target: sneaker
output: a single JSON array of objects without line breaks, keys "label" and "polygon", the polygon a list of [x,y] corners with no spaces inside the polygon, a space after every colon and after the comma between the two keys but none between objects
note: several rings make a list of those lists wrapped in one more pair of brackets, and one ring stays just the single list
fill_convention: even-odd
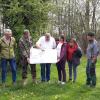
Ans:
[{"label": "sneaker", "polygon": [[65,82],[61,82],[62,85],[65,85]]},{"label": "sneaker", "polygon": [[46,81],[49,85],[51,83],[49,79],[48,81]]},{"label": "sneaker", "polygon": [[24,86],[27,85],[27,79],[23,79],[23,84]]},{"label": "sneaker", "polygon": [[16,86],[16,82],[13,82],[12,85],[15,86]]},{"label": "sneaker", "polygon": [[77,81],[73,80],[73,84],[74,83]]},{"label": "sneaker", "polygon": [[33,81],[33,84],[37,84],[37,82],[35,78]]},{"label": "sneaker", "polygon": [[41,82],[45,82],[45,80],[41,80]]},{"label": "sneaker", "polygon": [[6,87],[5,83],[2,83],[2,87],[5,88]]},{"label": "sneaker", "polygon": [[86,87],[90,88],[90,85],[88,84],[86,84]]}]

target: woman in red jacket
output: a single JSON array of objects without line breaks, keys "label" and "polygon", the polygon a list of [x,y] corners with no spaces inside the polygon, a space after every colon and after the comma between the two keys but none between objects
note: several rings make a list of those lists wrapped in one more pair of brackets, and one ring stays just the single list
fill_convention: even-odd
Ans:
[{"label": "woman in red jacket", "polygon": [[73,38],[72,37],[67,45],[67,59],[69,70],[69,81],[72,81],[72,70],[73,72],[73,78],[74,76],[73,82],[77,81],[76,80],[77,74],[77,66],[79,65],[80,61],[80,57],[82,53],[81,54],[81,49],[79,49],[79,47],[75,39]]}]

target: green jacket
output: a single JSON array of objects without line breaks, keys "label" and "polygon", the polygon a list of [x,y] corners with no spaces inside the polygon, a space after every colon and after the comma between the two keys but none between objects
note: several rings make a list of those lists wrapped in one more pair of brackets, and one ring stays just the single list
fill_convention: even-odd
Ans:
[{"label": "green jacket", "polygon": [[3,36],[0,40],[0,55],[1,53],[0,57],[3,58],[10,59],[15,57],[14,50],[16,46],[16,42],[14,37],[11,37],[11,40],[9,44],[6,43],[4,38]]}]

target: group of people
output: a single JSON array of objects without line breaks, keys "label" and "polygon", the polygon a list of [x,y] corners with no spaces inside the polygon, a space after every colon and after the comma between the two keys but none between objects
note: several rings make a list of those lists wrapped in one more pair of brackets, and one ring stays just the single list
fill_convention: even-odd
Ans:
[{"label": "group of people", "polygon": [[[33,82],[36,83],[36,64],[31,64],[29,63],[30,55],[30,49],[33,45],[33,40],[30,34],[29,30],[24,30],[22,37],[20,39],[18,44],[17,44],[15,39],[12,35],[12,31],[9,29],[5,29],[3,38],[2,36],[0,40],[0,48],[1,64],[2,72],[1,70],[2,83],[5,87],[6,76],[7,62],[10,64],[12,73],[12,80],[13,84],[16,84],[16,66],[17,68],[15,57],[15,51],[16,47],[19,47],[19,51],[20,59],[22,67],[22,76],[23,84],[26,85],[27,83],[27,71],[28,65],[30,65],[32,77]],[[56,63],[58,74],[58,84],[60,84],[64,85],[66,82],[66,72],[65,65],[66,67],[66,62],[68,63],[69,71],[69,81],[73,81],[73,83],[76,82],[77,76],[77,67],[80,63],[80,59],[82,56],[82,51],[77,42],[73,37],[67,42],[66,42],[64,34],[59,37],[61,38],[55,39],[49,34],[51,33],[46,33],[44,36],[40,37],[40,39],[36,42],[36,46],[35,47],[42,50],[43,51],[46,49],[57,49],[57,63]],[[90,31],[87,35],[88,42],[87,53],[87,62],[86,73],[87,77],[86,84],[91,86],[95,86],[96,84],[96,73],[95,71],[97,59],[98,53],[98,49],[97,42],[95,39],[95,34],[91,32]],[[50,80],[50,69],[51,63],[45,63],[40,64],[41,68],[41,82],[49,82]]]}]

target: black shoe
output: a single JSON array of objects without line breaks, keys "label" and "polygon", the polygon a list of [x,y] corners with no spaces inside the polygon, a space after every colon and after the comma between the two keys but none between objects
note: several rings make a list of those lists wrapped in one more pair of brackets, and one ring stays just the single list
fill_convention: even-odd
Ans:
[{"label": "black shoe", "polygon": [[69,79],[68,82],[71,82],[72,80],[73,79]]},{"label": "black shoe", "polygon": [[86,85],[91,85],[91,83],[90,82],[86,82]]},{"label": "black shoe", "polygon": [[91,88],[95,88],[97,86],[92,84],[90,86]]}]

